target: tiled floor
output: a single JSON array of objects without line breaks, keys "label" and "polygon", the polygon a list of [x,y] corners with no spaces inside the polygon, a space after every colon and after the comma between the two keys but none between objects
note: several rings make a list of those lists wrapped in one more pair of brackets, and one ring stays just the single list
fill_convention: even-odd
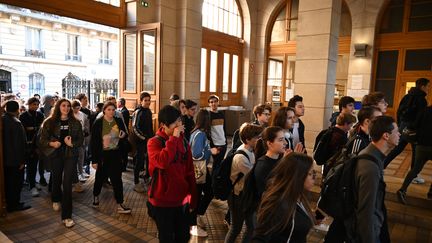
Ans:
[{"label": "tiled floor", "polygon": [[[61,223],[59,213],[52,210],[50,197],[45,187],[41,192],[41,196],[33,199],[27,189],[22,190],[23,200],[31,204],[32,208],[26,211],[8,214],[5,218],[0,218],[0,229],[12,242],[159,242],[156,238],[157,232],[155,224],[147,215],[145,204],[146,194],[136,193],[133,189],[133,174],[131,170],[123,174],[125,203],[133,209],[132,215],[119,215],[116,211],[116,205],[111,188],[104,188],[100,196],[101,203],[99,209],[91,208],[92,196],[93,177],[84,184],[85,192],[73,194],[73,215],[76,225],[70,229],[66,229]],[[194,236],[190,242],[223,242],[227,229],[223,222],[223,218],[227,207],[225,202],[214,200],[211,204],[206,214],[208,225],[207,231],[210,237],[199,239]],[[389,229],[392,236],[392,242],[432,242],[431,227],[424,228],[410,226],[398,223],[390,222]],[[397,191],[409,166],[409,152],[407,151],[397,158],[386,171],[386,179],[389,191]],[[411,185],[407,194],[424,199],[431,181],[432,164],[428,163],[422,175],[426,180],[426,185]],[[312,230],[309,235],[308,242],[322,242],[325,233]],[[431,212],[424,209],[416,209],[421,218],[422,210],[430,216]],[[400,210],[404,210],[404,206],[396,205]],[[0,234],[0,242],[7,242],[3,239]]]}]

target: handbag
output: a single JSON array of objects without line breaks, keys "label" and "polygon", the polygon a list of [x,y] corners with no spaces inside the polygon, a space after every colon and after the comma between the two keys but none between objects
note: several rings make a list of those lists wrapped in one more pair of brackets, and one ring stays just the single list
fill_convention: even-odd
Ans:
[{"label": "handbag", "polygon": [[206,164],[206,160],[193,160],[195,175],[196,183],[199,184],[204,184],[206,181],[207,168]]}]

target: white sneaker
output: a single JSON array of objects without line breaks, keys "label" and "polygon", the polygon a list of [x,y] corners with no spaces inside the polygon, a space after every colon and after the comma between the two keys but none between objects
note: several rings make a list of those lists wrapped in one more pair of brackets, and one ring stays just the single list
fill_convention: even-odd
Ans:
[{"label": "white sneaker", "polygon": [[120,214],[129,214],[131,213],[131,209],[126,206],[123,204],[118,204],[117,212]]},{"label": "white sneaker", "polygon": [[205,217],[204,215],[197,215],[197,224],[200,228],[205,229],[207,225],[206,226]]},{"label": "white sneaker", "polygon": [[75,225],[74,221],[70,218],[66,219],[65,218],[62,222],[64,223],[65,227],[70,228]]},{"label": "white sneaker", "polygon": [[35,183],[35,188],[39,191],[43,190],[42,189],[40,184],[39,183]]},{"label": "white sneaker", "polygon": [[38,197],[39,196],[39,192],[37,188],[35,187],[34,186],[31,190],[31,193],[32,197]]},{"label": "white sneaker", "polygon": [[52,206],[54,211],[59,211],[61,206],[60,207],[60,203],[58,202],[53,202],[53,205]]},{"label": "white sneaker", "polygon": [[75,192],[80,193],[84,191],[84,189],[81,185],[81,183],[76,183],[73,187],[73,192]]},{"label": "white sneaker", "polygon": [[87,177],[86,179],[82,174],[78,176],[78,180],[81,182],[86,182],[87,181]]},{"label": "white sneaker", "polygon": [[85,172],[83,172],[82,175],[84,178],[88,178],[91,176]]},{"label": "white sneaker", "polygon": [[134,187],[134,191],[135,191],[139,193],[141,193],[145,191],[145,189],[143,185],[144,184],[139,183],[137,185],[136,183]]},{"label": "white sneaker", "polygon": [[415,184],[424,184],[425,182],[425,180],[419,176],[418,176],[412,180],[412,183]]},{"label": "white sneaker", "polygon": [[193,226],[191,227],[190,232],[191,235],[201,237],[207,237],[208,235],[208,233],[204,230],[199,227],[200,226]]},{"label": "white sneaker", "polygon": [[329,228],[329,225],[322,223],[318,225],[316,225],[315,224],[314,229],[320,231],[324,232],[328,232]]}]

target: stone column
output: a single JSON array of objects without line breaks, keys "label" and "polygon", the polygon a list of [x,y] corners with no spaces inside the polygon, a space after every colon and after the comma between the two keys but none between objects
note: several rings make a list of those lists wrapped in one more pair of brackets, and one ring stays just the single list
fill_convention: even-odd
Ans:
[{"label": "stone column", "polygon": [[305,125],[306,130],[305,134],[306,145],[309,149],[313,146],[317,133],[324,127],[328,125],[328,120],[332,112],[336,74],[336,66],[338,50],[338,37],[341,7],[341,0],[303,0],[299,2],[299,15],[297,41],[296,68],[295,73],[295,94],[301,95],[304,99],[304,103],[306,108],[305,116],[301,118]]}]

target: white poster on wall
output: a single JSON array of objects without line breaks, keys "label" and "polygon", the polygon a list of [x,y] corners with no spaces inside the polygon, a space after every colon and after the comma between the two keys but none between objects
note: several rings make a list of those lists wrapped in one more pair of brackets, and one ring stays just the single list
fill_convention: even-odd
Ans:
[{"label": "white poster on wall", "polygon": [[365,95],[367,95],[369,92],[369,90],[361,89],[348,89],[347,91],[347,95],[352,97],[356,99],[361,98]]},{"label": "white poster on wall", "polygon": [[361,75],[352,75],[351,82],[351,89],[355,90],[359,90],[362,89],[363,83],[363,76]]}]

